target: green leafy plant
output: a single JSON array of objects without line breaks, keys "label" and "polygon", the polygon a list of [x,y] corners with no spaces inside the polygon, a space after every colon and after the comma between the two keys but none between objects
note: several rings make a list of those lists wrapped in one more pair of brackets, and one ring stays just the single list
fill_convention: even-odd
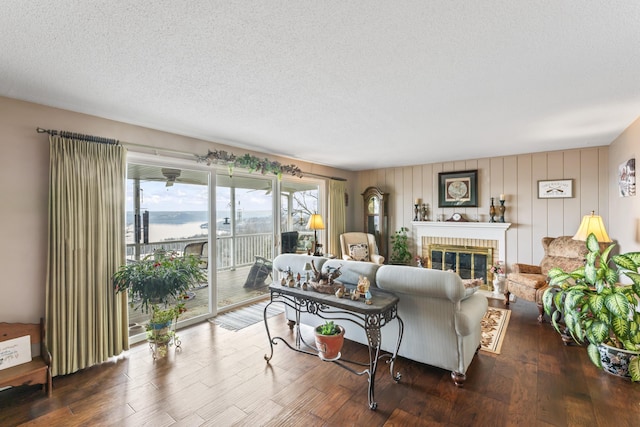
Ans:
[{"label": "green leafy plant", "polygon": [[[633,352],[640,352],[640,314],[635,310],[640,300],[640,275],[638,271],[640,264],[640,252],[621,254],[609,258],[613,244],[602,251],[595,235],[589,234],[586,243],[588,252],[584,266],[571,272],[565,272],[558,268],[550,269],[549,274],[551,287],[544,293],[543,300],[545,311],[551,318],[555,329],[562,334],[565,330],[559,322],[562,317],[566,326],[566,330],[577,343],[588,342],[587,352],[593,364],[602,369],[602,364],[598,346],[603,344]],[[633,381],[640,381],[640,357],[632,357],[628,368]],[[625,276],[631,280],[631,284],[620,283],[621,276]]]},{"label": "green leafy plant", "polygon": [[199,265],[200,259],[192,255],[180,256],[175,252],[166,253],[158,250],[155,254],[147,256],[142,260],[121,266],[114,275],[112,279],[116,293],[128,291],[131,305],[138,303],[135,309],[141,308],[144,312],[148,312],[149,305],[160,304],[166,305],[178,302],[180,297],[193,285],[206,281],[206,275]]},{"label": "green leafy plant", "polygon": [[392,244],[392,249],[390,257],[390,262],[396,264],[406,264],[410,262],[412,258],[412,255],[409,251],[409,246],[407,232],[410,230],[406,227],[402,227],[397,231],[390,237]]},{"label": "green leafy plant", "polygon": [[151,318],[147,326],[147,330],[151,329],[153,324],[159,325],[163,325],[168,323],[178,318],[186,309],[184,303],[180,303],[180,304],[166,309],[162,309],[157,305],[152,305],[152,313]]},{"label": "green leafy plant", "polygon": [[336,335],[340,333],[339,325],[335,325],[333,321],[326,321],[325,323],[321,325],[316,328],[317,332],[322,335]]}]

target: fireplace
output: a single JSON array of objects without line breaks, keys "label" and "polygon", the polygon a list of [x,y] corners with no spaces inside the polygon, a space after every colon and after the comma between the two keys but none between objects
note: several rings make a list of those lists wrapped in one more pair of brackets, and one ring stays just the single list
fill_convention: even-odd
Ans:
[{"label": "fireplace", "polygon": [[427,260],[426,265],[431,268],[456,271],[464,279],[482,279],[486,285],[491,279],[488,275],[488,270],[495,261],[502,260],[507,266],[506,233],[511,223],[449,222],[413,221],[413,233],[417,247],[417,253]]},{"label": "fireplace", "polygon": [[488,270],[494,261],[493,252],[493,248],[489,247],[476,247],[452,245],[430,244],[426,248],[426,254],[423,250],[423,257],[427,257],[427,267],[429,268],[457,272],[462,279],[480,279],[486,285],[489,283]]}]

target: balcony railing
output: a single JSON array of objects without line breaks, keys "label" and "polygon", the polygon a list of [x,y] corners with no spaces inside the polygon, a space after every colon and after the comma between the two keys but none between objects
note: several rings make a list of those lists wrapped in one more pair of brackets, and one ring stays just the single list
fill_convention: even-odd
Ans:
[{"label": "balcony railing", "polygon": [[[216,237],[216,265],[218,270],[231,269],[244,266],[251,265],[255,262],[255,255],[269,259],[273,259],[274,255],[274,245],[273,236],[270,232],[261,234],[256,234],[242,235],[233,237],[229,236]],[[127,244],[126,251],[127,261],[136,261],[136,247],[139,246],[139,260],[153,253],[158,249],[169,251],[174,251],[182,255],[185,246],[190,243],[204,241],[205,239],[200,238],[198,239],[188,239],[170,240],[159,242],[152,242],[145,244]]]}]

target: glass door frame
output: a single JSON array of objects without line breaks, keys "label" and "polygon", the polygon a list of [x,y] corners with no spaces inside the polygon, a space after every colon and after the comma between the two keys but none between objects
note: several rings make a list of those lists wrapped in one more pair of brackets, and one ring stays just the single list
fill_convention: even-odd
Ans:
[{"label": "glass door frame", "polygon": [[[129,150],[127,154],[127,168],[129,164],[138,164],[168,168],[187,169],[200,172],[207,174],[208,188],[208,207],[207,220],[210,225],[212,222],[212,209],[215,209],[215,169],[204,164],[200,164],[194,161],[166,155],[159,155],[137,152]],[[180,320],[177,325],[177,328],[183,328],[203,321],[217,315],[217,306],[211,302],[217,286],[215,275],[210,273],[216,269],[215,262],[214,250],[215,240],[212,241],[212,232],[209,230],[207,239],[208,243],[208,269],[207,273],[208,281],[208,312],[188,319]],[[129,344],[134,344],[146,340],[146,333],[144,332],[129,337]]]}]

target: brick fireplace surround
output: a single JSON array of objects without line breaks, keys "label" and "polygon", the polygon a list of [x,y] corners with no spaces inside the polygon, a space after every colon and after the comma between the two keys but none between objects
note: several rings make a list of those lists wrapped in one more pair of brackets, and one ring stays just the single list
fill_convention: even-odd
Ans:
[{"label": "brick fireplace surround", "polygon": [[506,257],[506,232],[512,223],[463,222],[412,221],[413,233],[417,247],[417,253],[424,257],[428,255],[428,245],[433,243],[455,245],[482,248],[490,247],[494,249],[493,254],[493,260],[489,263],[491,264],[499,259],[508,265]]}]

